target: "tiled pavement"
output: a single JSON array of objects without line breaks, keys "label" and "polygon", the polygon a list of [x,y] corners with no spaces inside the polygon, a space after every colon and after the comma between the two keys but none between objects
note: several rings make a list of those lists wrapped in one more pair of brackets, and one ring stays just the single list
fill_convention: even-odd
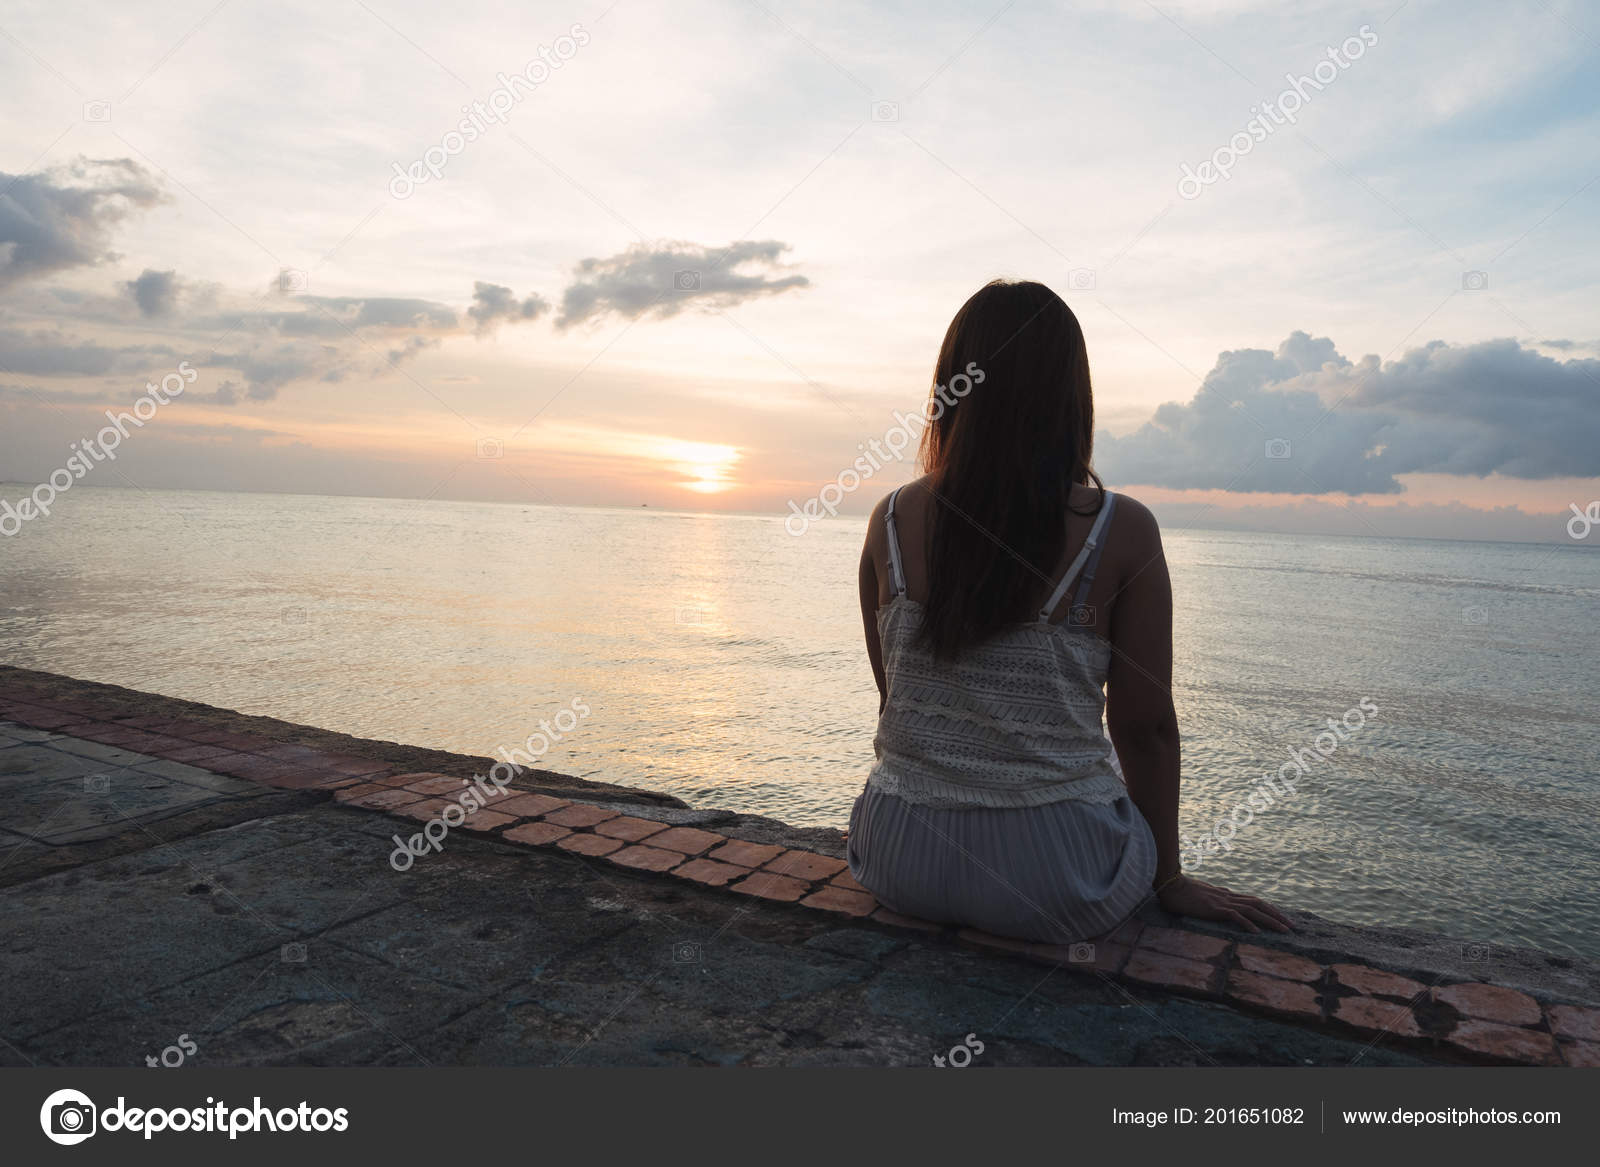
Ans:
[{"label": "tiled pavement", "polygon": [[[733,918],[794,935],[792,947],[770,939],[728,965],[760,980],[815,982],[818,993],[869,1009],[938,992],[953,960],[968,970],[953,988],[1014,976],[1030,962],[1064,975],[1064,999],[1025,990],[1023,1016],[1045,1033],[1073,1011],[1100,1019],[1053,1043],[1019,1028],[1012,1048],[1021,1061],[1191,1060],[1211,1057],[1190,1032],[1215,1032],[1225,1016],[1236,1019],[1228,1059],[1257,1040],[1263,1060],[1435,1061],[1600,1065],[1600,1008],[1411,968],[1379,968],[1350,954],[1292,952],[1274,940],[1133,921],[1090,945],[1042,946],[901,917],[878,905],[832,855],[675,824],[615,804],[491,788],[439,772],[396,772],[382,762],[163,715],[118,716],[103,703],[0,690],[0,877],[11,853],[82,845],[136,830],[160,841],[162,820],[287,791],[316,792],[313,810],[267,817],[184,841],[216,858],[183,862],[184,897],[211,901],[203,933],[178,925],[170,937],[128,932],[78,902],[79,869],[7,888],[0,900],[49,906],[64,919],[98,920],[139,963],[167,953],[200,973],[161,991],[218,1003],[220,1017],[258,990],[232,955],[245,950],[275,973],[327,978],[273,999],[243,1028],[281,1023],[289,1058],[390,1062],[568,1060],[660,1060],[872,1063],[865,1050],[853,1062],[846,1041],[806,1040],[736,1033],[747,1021],[717,1015],[714,991],[681,983],[690,965],[704,971],[701,932],[683,925],[666,976],[637,964],[637,941],[610,943],[645,902],[692,903],[697,914],[739,904]],[[117,993],[113,960],[83,966],[86,940],[59,936],[22,949],[50,967],[88,973],[54,987],[93,1001],[62,1012],[46,985],[19,992],[0,1024],[15,1057],[114,1059],[103,1035],[138,1028],[138,1010]],[[448,900],[474,894],[505,898],[504,880],[486,887],[471,859],[510,850],[538,858],[538,876],[517,872],[528,894],[474,915],[479,933],[515,925],[516,938],[452,934],[449,920],[419,930],[411,887]],[[331,983],[378,984],[388,968],[403,968],[417,1016],[387,1014],[375,1045],[351,1045],[364,999]],[[626,1020],[642,985],[705,1011],[717,1039],[663,1036],[650,1018]],[[95,894],[170,879],[172,864],[150,870],[128,857],[95,865]],[[250,935],[252,919],[296,936],[332,937],[316,948],[334,963],[319,974],[290,940],[277,951]],[[552,982],[518,964],[518,942],[577,963]],[[212,1055],[259,1061],[265,1056],[244,1032],[218,1026]],[[252,871],[240,888],[205,867],[227,854],[226,872]],[[618,1004],[598,1029],[582,1018],[614,994]],[[321,903],[339,888],[364,889],[355,906]],[[809,997],[798,989],[762,998],[765,1008]],[[946,1010],[924,1004],[929,1042]],[[627,1043],[630,1026],[650,1039],[644,1056]],[[522,985],[510,998],[481,992],[507,981]],[[424,1016],[458,1018],[459,1024],[428,1029]],[[712,934],[717,945],[742,945],[724,927]],[[1126,1035],[1157,1018],[1143,1045]],[[897,1030],[884,1045],[897,1051],[908,1040]],[[1193,1013],[1181,1026],[1161,1016]]]}]

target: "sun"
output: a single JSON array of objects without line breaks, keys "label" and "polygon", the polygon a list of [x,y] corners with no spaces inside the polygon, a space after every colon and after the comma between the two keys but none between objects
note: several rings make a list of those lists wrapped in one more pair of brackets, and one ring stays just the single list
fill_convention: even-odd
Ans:
[{"label": "sun", "polygon": [[732,472],[743,455],[738,448],[720,444],[667,440],[660,443],[660,457],[685,479],[678,484],[689,491],[705,494],[714,494],[730,489],[733,485]]}]

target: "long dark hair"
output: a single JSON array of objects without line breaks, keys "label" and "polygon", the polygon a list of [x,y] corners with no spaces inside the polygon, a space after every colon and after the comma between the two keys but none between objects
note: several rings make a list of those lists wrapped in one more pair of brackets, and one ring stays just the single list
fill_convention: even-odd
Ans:
[{"label": "long dark hair", "polygon": [[1092,482],[1101,492],[1095,510],[1104,502],[1105,486],[1092,468],[1093,401],[1085,341],[1078,320],[1062,299],[1041,283],[994,281],[979,290],[957,312],[946,333],[936,367],[920,458],[935,493],[929,550],[929,587],[921,632],[936,656],[949,659],[1022,617],[1050,584],[1064,548],[1072,487]]}]

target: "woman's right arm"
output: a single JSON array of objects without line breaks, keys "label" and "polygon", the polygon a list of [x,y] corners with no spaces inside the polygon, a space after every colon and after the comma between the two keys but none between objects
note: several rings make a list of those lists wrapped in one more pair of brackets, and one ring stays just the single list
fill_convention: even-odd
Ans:
[{"label": "woman's right arm", "polygon": [[1170,580],[1156,520],[1146,508],[1123,495],[1119,501],[1117,540],[1122,571],[1111,614],[1112,655],[1107,677],[1107,727],[1121,764],[1132,801],[1150,825],[1158,849],[1154,887],[1164,908],[1175,914],[1236,924],[1253,933],[1263,928],[1288,931],[1291,923],[1269,903],[1183,876],[1180,863],[1178,815],[1181,756],[1177,719],[1171,692],[1172,652],[1172,598]]}]

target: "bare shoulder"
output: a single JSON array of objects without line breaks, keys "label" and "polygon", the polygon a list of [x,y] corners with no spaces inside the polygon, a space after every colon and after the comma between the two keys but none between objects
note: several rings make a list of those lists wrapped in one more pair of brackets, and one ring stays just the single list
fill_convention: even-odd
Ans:
[{"label": "bare shoulder", "polygon": [[1119,492],[1114,520],[1116,543],[1130,551],[1154,554],[1161,549],[1161,538],[1159,524],[1152,512],[1143,504],[1129,495]]}]

